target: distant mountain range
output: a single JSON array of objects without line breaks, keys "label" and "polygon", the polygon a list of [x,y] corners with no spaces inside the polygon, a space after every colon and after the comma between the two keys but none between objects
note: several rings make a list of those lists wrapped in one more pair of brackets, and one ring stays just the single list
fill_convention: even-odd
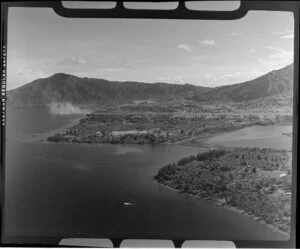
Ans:
[{"label": "distant mountain range", "polygon": [[195,96],[194,99],[199,101],[202,100],[222,100],[241,101],[250,100],[283,94],[293,94],[293,63],[287,66],[278,70],[275,70],[268,73],[252,80],[238,84],[222,86],[213,88],[204,94],[200,94],[199,96]]},{"label": "distant mountain range", "polygon": [[198,86],[187,84],[183,85],[162,83],[151,83],[133,82],[129,81],[125,82],[110,81],[102,79],[86,78],[82,78],[71,75],[61,73],[55,74],[47,78],[38,79],[13,90],[7,91],[7,97],[9,105],[13,105],[19,107],[33,107],[46,105],[53,102],[69,102],[73,104],[84,105],[94,105],[104,103],[113,103],[111,102],[123,103],[135,100],[146,100],[167,101],[181,99],[187,99],[196,101],[221,100],[239,101],[248,100],[266,97],[285,93],[290,94],[293,92],[293,63],[283,68],[270,72],[253,80],[242,83],[212,88]]}]

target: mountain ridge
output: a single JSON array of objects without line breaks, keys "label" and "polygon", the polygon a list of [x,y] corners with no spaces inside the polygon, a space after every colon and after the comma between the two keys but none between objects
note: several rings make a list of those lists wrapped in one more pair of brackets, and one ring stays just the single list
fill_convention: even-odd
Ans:
[{"label": "mountain ridge", "polygon": [[293,64],[290,64],[282,68],[275,70],[251,80],[245,82],[229,85],[216,87],[207,92],[206,94],[195,100],[221,100],[219,99],[227,100],[240,101],[249,100],[267,97],[280,94],[291,94],[293,90]]},{"label": "mountain ridge", "polygon": [[8,102],[14,106],[23,107],[33,107],[46,105],[53,102],[68,102],[80,105],[92,105],[111,102],[115,102],[122,103],[135,100],[144,100],[151,99],[159,101],[166,101],[183,99],[197,101],[214,101],[218,100],[231,101],[241,101],[267,97],[280,94],[291,94],[293,87],[293,63],[280,69],[275,70],[249,81],[235,84],[215,87],[205,87],[193,85],[187,83],[183,85],[166,83],[163,82],[151,83],[132,81],[112,81],[101,79],[83,77],[83,78],[64,73],[56,73],[49,77],[37,79],[18,88],[7,91]]}]

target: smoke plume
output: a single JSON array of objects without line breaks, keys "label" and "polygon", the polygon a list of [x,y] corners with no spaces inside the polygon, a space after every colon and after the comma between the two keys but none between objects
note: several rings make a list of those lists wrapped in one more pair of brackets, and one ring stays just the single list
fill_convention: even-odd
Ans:
[{"label": "smoke plume", "polygon": [[61,103],[59,102],[53,102],[48,105],[50,113],[53,114],[59,115],[63,115],[82,114],[86,114],[91,112],[91,110],[87,109],[83,109],[72,104],[68,102]]}]

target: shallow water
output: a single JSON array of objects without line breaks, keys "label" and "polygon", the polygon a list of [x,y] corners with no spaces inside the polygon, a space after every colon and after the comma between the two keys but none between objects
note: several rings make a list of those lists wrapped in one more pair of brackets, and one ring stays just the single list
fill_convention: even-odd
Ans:
[{"label": "shallow water", "polygon": [[270,148],[292,150],[292,136],[287,136],[282,133],[292,133],[292,125],[270,125],[268,126],[253,126],[216,136],[208,140],[208,143],[221,146],[242,147],[249,147]]},{"label": "shallow water", "polygon": [[[173,190],[159,185],[152,178],[163,165],[179,159],[184,156],[198,153],[202,148],[174,145],[106,145],[37,143],[24,139],[34,133],[44,133],[52,129],[56,129],[67,124],[75,116],[54,116],[48,113],[46,109],[19,109],[8,114],[8,121],[11,125],[7,130],[6,162],[5,173],[5,235],[21,237],[95,237],[100,238],[109,237],[189,239],[261,240],[282,240],[286,237],[242,215],[224,208],[216,207],[210,202],[192,197],[186,194],[180,194]],[[23,240],[15,238],[19,242]]]}]

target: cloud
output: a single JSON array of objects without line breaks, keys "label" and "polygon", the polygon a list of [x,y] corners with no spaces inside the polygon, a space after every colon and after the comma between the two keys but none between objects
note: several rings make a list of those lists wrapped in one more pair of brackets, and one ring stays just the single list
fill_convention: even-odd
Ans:
[{"label": "cloud", "polygon": [[147,60],[138,58],[133,58],[129,56],[125,56],[117,55],[116,56],[112,56],[108,58],[104,59],[101,59],[101,63],[105,62],[104,63],[104,65],[109,68],[119,68],[130,69],[139,68],[144,65]]},{"label": "cloud", "polygon": [[25,82],[29,82],[39,78],[44,78],[50,76],[50,75],[45,73],[44,71],[40,70],[36,70],[25,68],[21,68],[17,70],[18,79],[19,78],[20,78]]},{"label": "cloud", "polygon": [[25,84],[33,81],[39,78],[45,78],[50,76],[52,74],[45,73],[44,71],[40,70],[35,70],[28,68],[21,67],[18,69],[15,68],[17,67],[8,67],[7,72],[7,88],[8,90],[13,89]]},{"label": "cloud", "polygon": [[86,60],[84,58],[76,56],[71,56],[73,57],[63,58],[60,59],[54,64],[59,65],[79,65],[86,64]]},{"label": "cloud", "polygon": [[[215,40],[205,39],[201,41],[196,42],[200,45],[211,46],[216,45],[216,44]],[[189,52],[191,52],[193,49],[194,45],[182,44],[181,44],[177,46],[177,48],[185,50]]]},{"label": "cloud", "polygon": [[233,73],[227,73],[220,77],[227,78],[235,78],[241,76],[241,73],[240,72],[237,72]]},{"label": "cloud", "polygon": [[120,72],[129,70],[123,67],[117,67],[115,68],[105,68],[101,69],[101,71],[108,72]]},{"label": "cloud", "polygon": [[233,84],[247,81],[258,77],[268,72],[265,69],[264,71],[258,70],[252,70],[254,71],[245,72],[235,71],[231,73],[226,73],[220,76],[219,79],[222,82],[226,84]]},{"label": "cloud", "polygon": [[173,84],[186,84],[203,85],[207,85],[215,84],[218,80],[218,76],[215,75],[210,73],[204,73],[203,75],[187,76],[189,75],[170,76],[156,77],[156,81],[154,82],[161,82]]},{"label": "cloud", "polygon": [[294,32],[294,30],[285,30],[287,31],[283,31],[271,32],[272,35],[280,35],[289,34]]},{"label": "cloud", "polygon": [[218,70],[225,71],[232,70],[236,70],[240,68],[241,67],[235,66],[220,66],[215,68]]},{"label": "cloud", "polygon": [[185,50],[189,52],[192,51],[193,47],[192,45],[185,44],[181,44],[177,46],[177,48]]},{"label": "cloud", "polygon": [[289,39],[294,38],[294,30],[285,30],[287,31],[282,31],[272,32],[271,34],[278,36],[280,36],[277,38],[284,39]]},{"label": "cloud", "polygon": [[270,55],[266,58],[258,58],[259,63],[266,69],[270,71],[276,69],[278,69],[289,64],[293,62],[293,59],[294,53],[291,49],[291,51],[287,51],[279,48],[277,47],[270,46],[266,46],[264,47],[275,52],[268,54]]},{"label": "cloud", "polygon": [[278,59],[284,61],[290,61],[290,63],[292,62],[293,58],[293,51],[280,51],[282,52],[275,53],[270,55],[269,58],[272,59]]},{"label": "cloud", "polygon": [[272,45],[267,45],[263,47],[270,50],[273,50],[277,52],[282,52],[283,50],[277,47],[271,46]]},{"label": "cloud", "polygon": [[255,52],[255,48],[252,48],[248,50],[250,53],[254,53]]},{"label": "cloud", "polygon": [[240,34],[236,32],[233,32],[228,34],[231,36],[238,36]]},{"label": "cloud", "polygon": [[203,77],[205,80],[209,80],[214,82],[218,81],[218,77],[214,74],[209,73],[205,73],[203,76]]},{"label": "cloud", "polygon": [[201,41],[199,41],[199,44],[204,45],[212,46],[217,44],[216,43],[215,40],[205,39]]},{"label": "cloud", "polygon": [[190,56],[190,59],[197,61],[203,60],[207,61],[207,60],[211,61],[209,60],[214,60],[215,58],[215,56],[206,54],[201,54],[203,55],[198,55]]},{"label": "cloud", "polygon": [[133,68],[139,68],[145,64],[145,60],[143,59],[133,58],[131,58],[127,60],[127,63],[124,63],[124,67]]},{"label": "cloud", "polygon": [[[224,85],[233,84],[247,81],[258,77],[272,70],[265,69],[261,69],[257,70],[256,69],[243,71],[242,67],[227,66],[221,69],[224,69],[224,71],[220,73],[221,72],[204,72],[197,75],[182,75],[174,76],[157,77],[155,82],[162,82],[176,84],[191,84],[203,86],[211,86],[209,87]],[[226,71],[231,70],[228,72],[223,72]]]},{"label": "cloud", "polygon": [[173,77],[163,76],[161,77],[156,77],[156,82],[161,82],[175,84],[183,84],[188,82],[185,82],[185,80],[183,76],[175,76]]},{"label": "cloud", "polygon": [[284,39],[289,39],[294,38],[294,34],[290,34],[288,35],[282,36],[279,38]]}]

